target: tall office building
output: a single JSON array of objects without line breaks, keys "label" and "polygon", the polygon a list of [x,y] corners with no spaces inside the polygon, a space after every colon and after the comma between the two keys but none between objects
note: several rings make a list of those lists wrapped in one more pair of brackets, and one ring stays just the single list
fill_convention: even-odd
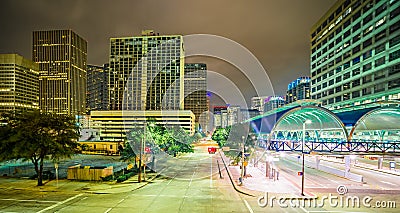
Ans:
[{"label": "tall office building", "polygon": [[108,64],[104,64],[103,66],[91,65],[87,65],[87,82],[86,107],[88,114],[92,110],[107,110],[108,104]]},{"label": "tall office building", "polygon": [[39,109],[39,78],[38,65],[30,60],[16,54],[0,54],[0,112],[13,111],[22,111],[35,109]]},{"label": "tall office building", "polygon": [[227,126],[227,106],[215,106],[213,107],[214,125],[217,127],[221,127],[223,128]]},{"label": "tall office building", "polygon": [[184,72],[184,63],[183,40],[181,35],[160,35],[156,34],[152,31],[142,31],[142,36],[132,37],[114,38],[110,38],[109,97],[110,110],[179,110],[184,108],[184,90],[183,86]]},{"label": "tall office building", "polygon": [[364,104],[381,100],[399,100],[400,96],[400,1],[390,0],[339,0],[329,10],[311,29],[311,94],[313,99],[320,100],[324,106],[330,109],[338,109],[350,106]]},{"label": "tall office building", "polygon": [[185,63],[184,66],[185,73],[184,82],[184,106],[185,110],[191,110],[195,114],[196,122],[199,122],[200,115],[204,112],[208,112],[209,108],[208,109],[207,94],[207,69],[206,64],[200,63]]},{"label": "tall office building", "polygon": [[285,105],[285,98],[281,96],[269,96],[269,98],[265,100],[264,106],[263,113],[276,109]]},{"label": "tall office building", "polygon": [[310,77],[306,76],[308,77],[300,77],[295,80],[289,84],[288,83],[288,88],[286,96],[286,103],[291,103],[297,101],[297,100],[310,99],[310,81],[311,81]]},{"label": "tall office building", "polygon": [[227,111],[227,125],[230,126],[231,126],[240,122],[240,118],[241,112],[240,114],[241,107],[239,106],[228,106]]},{"label": "tall office building", "polygon": [[33,43],[32,60],[39,64],[39,106],[42,111],[60,114],[80,115],[86,113],[86,74],[87,52],[87,42],[77,34],[71,30],[51,30],[47,31],[33,31]]},{"label": "tall office building", "polygon": [[269,98],[269,96],[261,96],[257,97],[252,97],[251,100],[251,109],[257,110],[258,112],[262,113],[264,109],[264,106],[265,100]]}]

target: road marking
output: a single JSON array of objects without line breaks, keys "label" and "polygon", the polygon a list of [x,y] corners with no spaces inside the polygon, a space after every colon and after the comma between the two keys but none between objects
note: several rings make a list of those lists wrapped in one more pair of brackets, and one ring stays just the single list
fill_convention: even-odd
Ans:
[{"label": "road marking", "polygon": [[119,204],[125,200],[125,198],[121,199],[118,203]]},{"label": "road marking", "polygon": [[[191,178],[189,184],[189,188],[191,185],[196,171],[194,171]],[[197,168],[197,167],[196,166],[196,168]]]},{"label": "road marking", "polygon": [[244,198],[243,200],[250,213],[254,213],[249,204]]},{"label": "road marking", "polygon": [[339,184],[339,182],[328,178],[328,180],[337,184]]},{"label": "road marking", "polygon": [[33,200],[21,200],[9,198],[10,199],[0,199],[0,200],[5,201],[11,201],[26,202],[32,202],[47,203],[57,203],[60,201],[49,201]]},{"label": "road marking", "polygon": [[81,200],[81,201],[87,199],[89,197],[83,197]]},{"label": "road marking", "polygon": [[107,209],[104,213],[108,213],[109,212],[113,209],[111,208]]},{"label": "road marking", "polygon": [[327,212],[332,213],[367,213],[365,212],[355,212],[341,211],[331,211],[327,210],[325,211],[321,210],[319,211],[306,211],[309,213],[329,213]]},{"label": "road marking", "polygon": [[169,182],[168,181],[167,186],[172,182],[173,178],[171,178]]},{"label": "road marking", "polygon": [[309,211],[307,211],[304,207],[300,206],[300,210],[301,208],[305,213],[309,213]]},{"label": "road marking", "polygon": [[65,200],[57,203],[42,210],[37,212],[37,213],[41,213],[54,208],[65,203],[70,201],[74,199],[83,195],[84,194],[80,194],[76,195]]},{"label": "road marking", "polygon": [[384,181],[379,181],[386,184],[387,184],[396,186],[397,185],[390,182]]}]

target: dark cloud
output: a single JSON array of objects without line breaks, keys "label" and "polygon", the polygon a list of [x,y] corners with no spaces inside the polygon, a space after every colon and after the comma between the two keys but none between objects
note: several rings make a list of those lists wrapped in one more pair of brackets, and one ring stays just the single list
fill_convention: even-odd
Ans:
[{"label": "dark cloud", "polygon": [[[30,59],[31,55],[31,40],[33,30],[63,29],[67,28],[72,29],[88,41],[88,63],[100,65],[108,61],[109,45],[109,38],[114,37],[139,35],[142,29],[153,29],[162,34],[216,34],[234,40],[249,49],[259,60],[266,70],[273,84],[276,94],[284,94],[288,83],[299,76],[309,75],[309,33],[312,26],[333,4],[336,0],[254,0],[250,1],[236,0],[172,0],[166,1],[150,0],[146,1],[128,0],[37,0],[28,1],[24,0],[2,0],[0,10],[0,24],[1,28],[0,47],[0,53],[16,52]],[[215,71],[220,70],[223,74],[231,72],[234,68],[222,66],[218,63],[210,64],[209,68]],[[241,90],[246,90],[245,95],[250,97],[255,94],[250,83],[243,83]],[[234,82],[240,82],[241,77],[237,75],[230,75]]]}]

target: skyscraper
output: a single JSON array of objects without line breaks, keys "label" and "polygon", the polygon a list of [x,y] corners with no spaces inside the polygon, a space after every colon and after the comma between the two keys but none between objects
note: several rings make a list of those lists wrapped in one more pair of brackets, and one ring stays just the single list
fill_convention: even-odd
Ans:
[{"label": "skyscraper", "polygon": [[264,108],[265,100],[269,98],[269,96],[255,96],[257,97],[252,97],[251,100],[251,109],[254,109],[260,112],[261,113],[263,112]]},{"label": "skyscraper", "polygon": [[297,101],[297,100],[310,99],[310,77],[306,76],[308,77],[300,77],[295,80],[289,84],[288,83],[288,88],[286,98],[286,103],[291,103]]},{"label": "skyscraper", "polygon": [[311,28],[311,94],[313,99],[321,100],[322,104],[330,109],[339,109],[344,107],[370,103],[382,100],[400,100],[400,1],[388,0],[375,1],[347,0],[338,0],[316,24]]},{"label": "skyscraper", "polygon": [[207,68],[206,64],[200,63],[185,63],[184,68],[185,72],[184,81],[184,106],[185,110],[191,110],[195,114],[196,122],[199,122],[200,115],[204,112],[208,112],[209,108],[208,109],[207,94]]},{"label": "skyscraper", "polygon": [[0,54],[0,112],[11,111],[22,111],[35,109],[39,109],[39,78],[38,65],[30,60],[16,54]]},{"label": "skyscraper", "polygon": [[269,98],[265,100],[264,106],[263,113],[265,113],[272,110],[276,109],[285,105],[285,98],[281,96],[269,96]]},{"label": "skyscraper", "polygon": [[141,36],[134,37],[110,38],[109,101],[111,111],[112,110],[176,110],[183,109],[184,103],[184,87],[183,89],[184,69],[183,40],[181,35],[161,35],[156,34],[152,31],[143,31]]},{"label": "skyscraper", "polygon": [[33,31],[33,43],[32,60],[39,64],[39,105],[41,110],[54,113],[75,115],[84,114],[86,105],[86,74],[87,52],[87,42],[82,38],[71,30],[51,30],[47,31]]},{"label": "skyscraper", "polygon": [[86,108],[88,112],[92,110],[107,110],[108,104],[108,64],[104,64],[103,66],[91,65],[87,65],[87,85],[86,104]]}]

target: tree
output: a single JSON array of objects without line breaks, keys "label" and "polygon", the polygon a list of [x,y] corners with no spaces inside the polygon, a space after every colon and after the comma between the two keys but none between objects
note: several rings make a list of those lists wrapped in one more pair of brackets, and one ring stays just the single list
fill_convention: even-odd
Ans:
[{"label": "tree", "polygon": [[43,168],[44,160],[48,157],[55,162],[64,157],[69,157],[78,151],[79,145],[77,141],[79,137],[74,118],[70,116],[47,113],[42,113],[36,110],[35,111],[23,112],[4,113],[1,115],[2,125],[0,127],[0,160],[19,159],[30,160],[34,165],[35,171],[37,175],[37,186],[43,186]]},{"label": "tree", "polygon": [[229,126],[225,128],[220,127],[216,129],[213,133],[212,138],[215,141],[217,141],[218,145],[221,147],[225,146],[226,143],[229,135],[230,133],[231,126]]},{"label": "tree", "polygon": [[139,154],[141,145],[143,138],[147,139],[144,146],[150,148],[152,155],[157,154],[161,150],[170,155],[175,156],[180,152],[194,152],[192,143],[196,140],[196,136],[191,136],[180,127],[176,126],[165,126],[157,125],[154,120],[148,119],[146,127],[146,137],[144,137],[144,131],[143,127],[135,127],[127,132],[127,141],[124,148],[122,153],[121,160],[126,161],[130,161]]}]

